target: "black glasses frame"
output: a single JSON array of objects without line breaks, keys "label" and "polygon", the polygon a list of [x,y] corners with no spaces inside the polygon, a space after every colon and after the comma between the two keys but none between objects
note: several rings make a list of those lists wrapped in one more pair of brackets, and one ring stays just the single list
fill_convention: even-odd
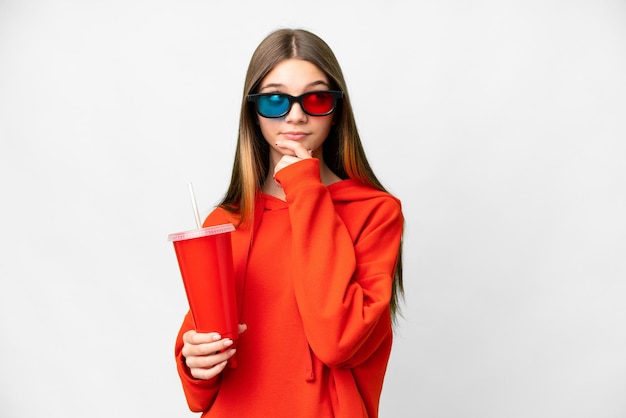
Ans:
[{"label": "black glasses frame", "polygon": [[[251,94],[247,95],[247,101],[254,103],[257,113],[261,116],[267,118],[282,118],[290,112],[294,103],[298,103],[304,113],[310,116],[327,116],[334,112],[336,108],[337,100],[343,98],[343,91],[325,90],[320,90],[318,91],[313,91],[307,92],[298,96],[294,96],[284,93],[273,92],[269,93]],[[263,97],[274,96],[276,95],[285,97],[289,100],[289,105],[286,111],[280,115],[272,116],[265,115],[259,111],[258,100]],[[322,94],[320,93],[329,94],[333,97],[333,104],[331,109],[327,112],[321,114],[308,112],[302,104],[303,99],[310,95],[317,94]]]}]

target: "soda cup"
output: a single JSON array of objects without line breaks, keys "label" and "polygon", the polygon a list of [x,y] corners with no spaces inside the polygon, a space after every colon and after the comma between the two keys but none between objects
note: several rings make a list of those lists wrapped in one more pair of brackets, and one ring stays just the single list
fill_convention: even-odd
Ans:
[{"label": "soda cup", "polygon": [[[231,348],[235,346],[238,338],[238,321],[236,292],[233,263],[231,240],[231,232],[235,230],[231,223],[170,234],[167,239],[173,243],[187,298],[196,331],[202,333],[217,332],[224,338],[229,338],[235,343]],[[229,361],[230,367],[236,367],[236,361],[233,356]]]}]

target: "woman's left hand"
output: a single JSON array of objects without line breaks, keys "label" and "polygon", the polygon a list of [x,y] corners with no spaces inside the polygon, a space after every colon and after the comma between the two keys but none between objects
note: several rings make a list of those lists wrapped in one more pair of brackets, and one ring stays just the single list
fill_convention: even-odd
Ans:
[{"label": "woman's left hand", "polygon": [[299,161],[306,159],[312,158],[312,150],[308,150],[300,143],[296,141],[285,140],[283,141],[279,141],[275,144],[280,148],[288,152],[279,160],[274,169],[274,175],[279,171],[284,168]]}]

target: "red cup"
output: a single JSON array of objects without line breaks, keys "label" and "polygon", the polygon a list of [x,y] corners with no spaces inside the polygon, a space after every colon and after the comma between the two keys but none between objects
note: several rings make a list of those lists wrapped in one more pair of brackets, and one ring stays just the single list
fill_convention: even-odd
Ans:
[{"label": "red cup", "polygon": [[[224,338],[228,338],[236,342],[238,338],[238,321],[236,292],[233,263],[231,240],[231,232],[236,230],[231,223],[168,235],[168,240],[173,242],[189,305],[196,329],[199,333],[216,332]],[[236,367],[236,360],[232,356],[229,361],[230,367]]]}]

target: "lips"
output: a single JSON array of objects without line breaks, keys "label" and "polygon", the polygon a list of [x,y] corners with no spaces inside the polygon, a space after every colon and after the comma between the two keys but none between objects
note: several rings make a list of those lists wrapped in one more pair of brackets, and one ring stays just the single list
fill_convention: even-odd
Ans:
[{"label": "lips", "polygon": [[283,132],[282,134],[285,138],[290,140],[297,141],[304,139],[308,134],[304,132]]}]

